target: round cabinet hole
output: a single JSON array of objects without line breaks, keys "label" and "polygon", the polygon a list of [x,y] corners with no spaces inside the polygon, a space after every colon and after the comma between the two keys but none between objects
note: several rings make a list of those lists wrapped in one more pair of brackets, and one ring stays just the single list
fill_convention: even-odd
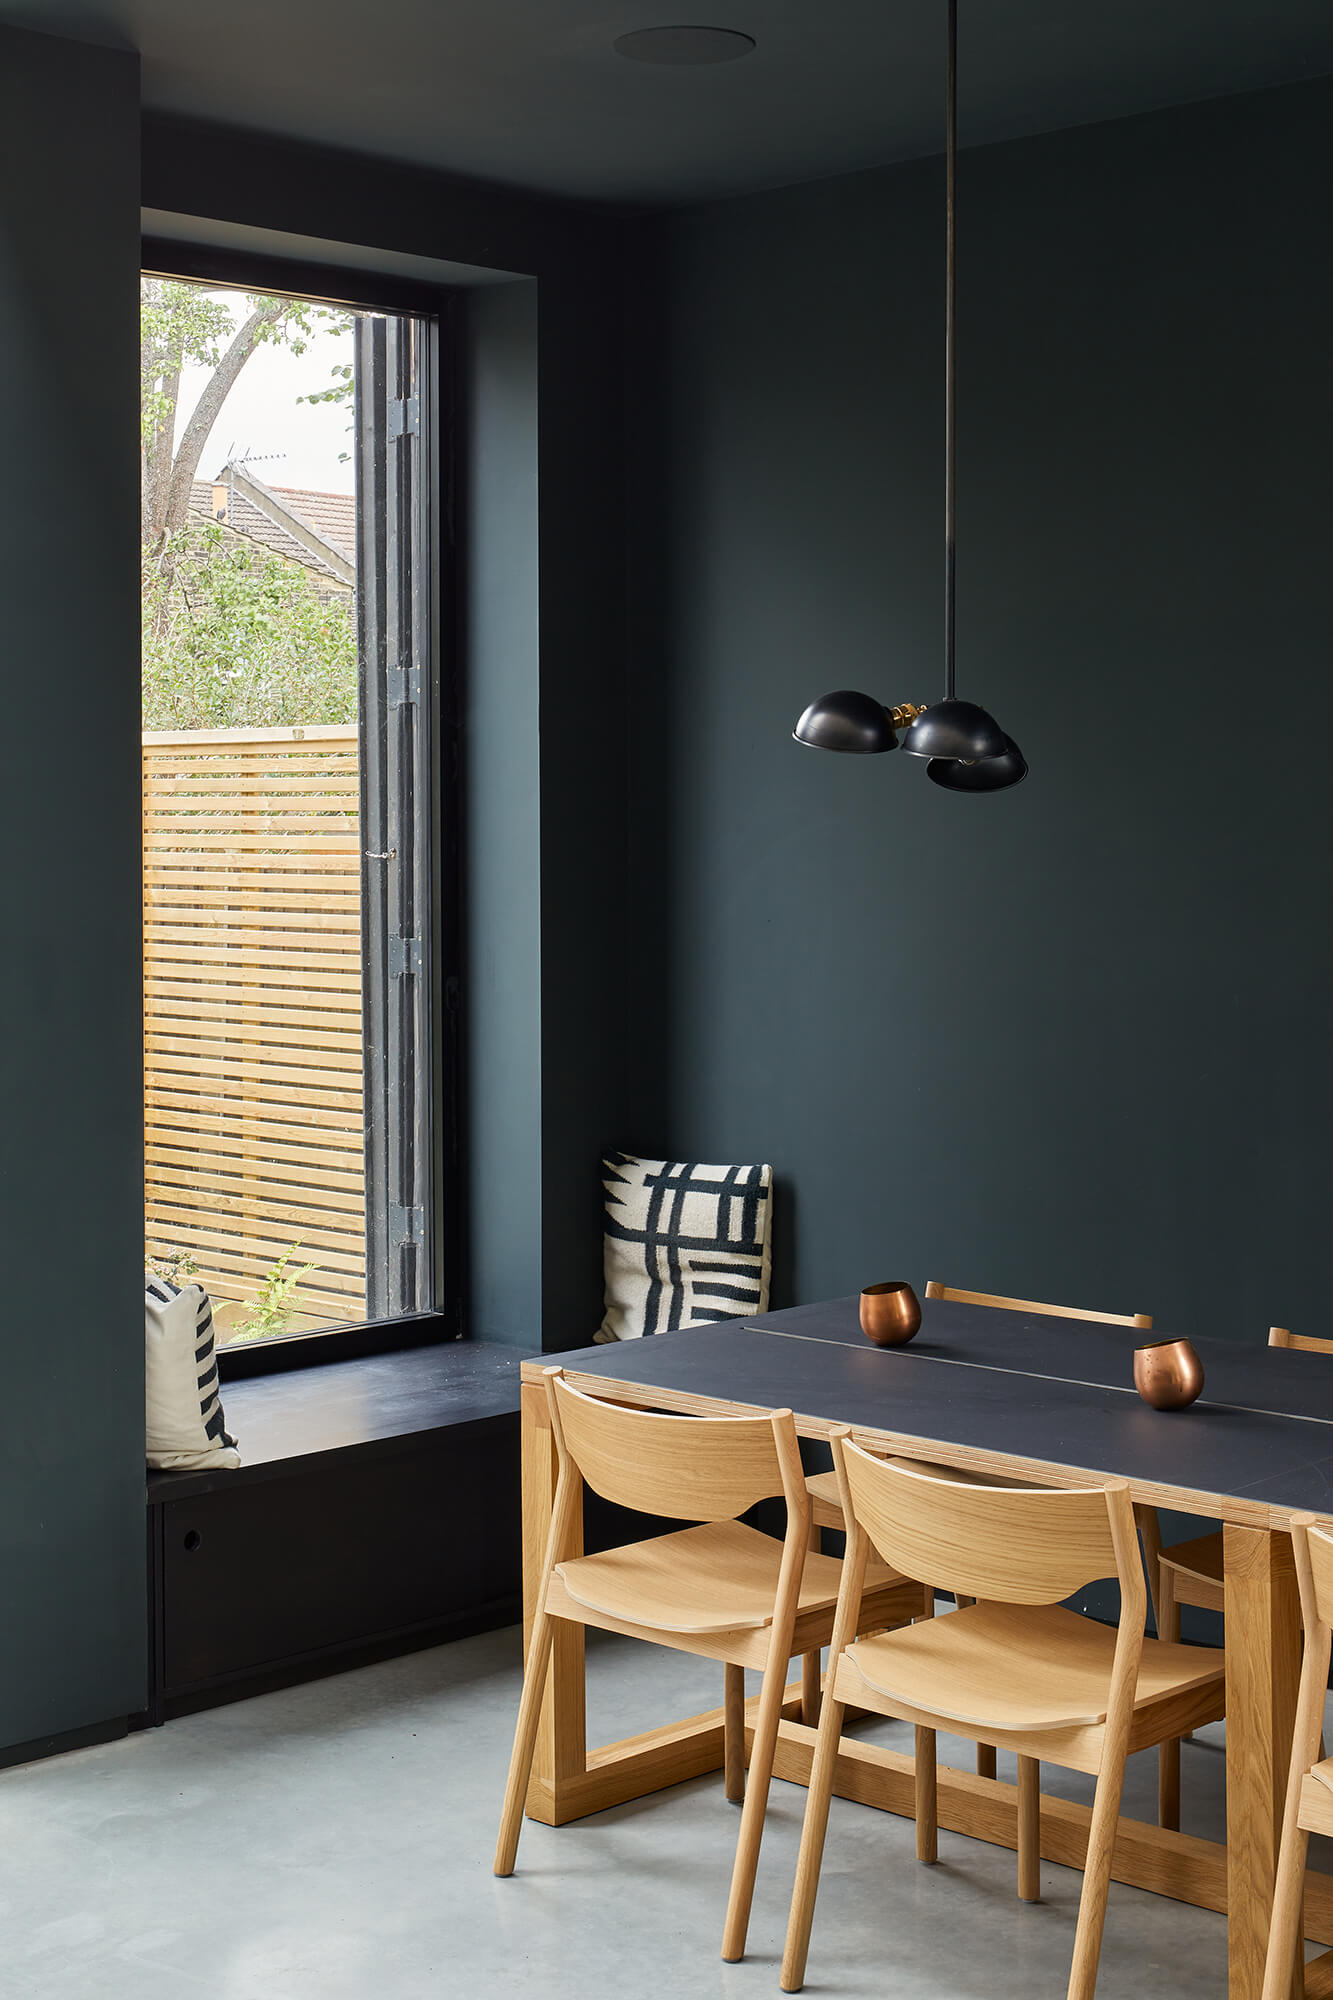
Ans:
[{"label": "round cabinet hole", "polygon": [[192,1528],[184,1536],[183,1545],[186,1552],[193,1553],[199,1550],[202,1540],[200,1533]]}]

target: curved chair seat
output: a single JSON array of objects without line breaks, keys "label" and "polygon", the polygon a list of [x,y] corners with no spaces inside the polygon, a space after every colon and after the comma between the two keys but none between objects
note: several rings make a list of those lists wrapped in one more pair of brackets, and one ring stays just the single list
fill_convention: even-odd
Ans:
[{"label": "curved chair seat", "polygon": [[826,1528],[839,1532],[843,1531],[845,1525],[838,1493],[836,1474],[831,1471],[806,1476],[805,1485],[810,1498],[812,1525],[818,1529]]},{"label": "curved chair seat", "polygon": [[1224,1578],[1223,1561],[1223,1534],[1219,1531],[1212,1532],[1162,1549],[1160,1560],[1162,1567],[1171,1571],[1175,1580],[1175,1599],[1178,1604],[1186,1604],[1205,1609],[1220,1609]]},{"label": "curved chair seat", "polygon": [[1333,1794],[1333,1759],[1325,1759],[1312,1767],[1307,1774],[1309,1778],[1315,1780]]},{"label": "curved chair seat", "polygon": [[[697,1526],[556,1565],[554,1573],[568,1598],[594,1616],[688,1636],[764,1631],[772,1624],[784,1544],[741,1522],[729,1521]],[[814,1551],[806,1555],[797,1602],[797,1623],[816,1615],[830,1622],[841,1580],[841,1561]],[[867,1608],[873,1615],[879,1595],[899,1593],[906,1581],[879,1563],[867,1576]],[[920,1598],[920,1585],[908,1586]]]},{"label": "curved chair seat", "polygon": [[[982,1603],[896,1632],[858,1640],[846,1655],[868,1689],[910,1708],[983,1731],[1037,1732],[1096,1727],[1106,1721],[1117,1639],[1115,1631],[1060,1606],[1014,1606],[998,1603]],[[1220,1700],[1224,1672],[1220,1654],[1210,1649],[1144,1640],[1134,1704],[1136,1714],[1197,1690],[1216,1690]]]}]

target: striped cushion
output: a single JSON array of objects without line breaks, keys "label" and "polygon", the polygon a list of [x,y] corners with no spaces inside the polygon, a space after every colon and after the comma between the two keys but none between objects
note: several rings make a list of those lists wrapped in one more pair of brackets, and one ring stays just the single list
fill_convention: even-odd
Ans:
[{"label": "striped cushion", "polygon": [[146,1334],[146,1449],[149,1468],[186,1470],[238,1466],[241,1457],[225,1428],[215,1350],[211,1302],[197,1283],[179,1287],[157,1276],[145,1275]]},{"label": "striped cushion", "polygon": [[604,1342],[658,1334],[690,1325],[748,1316],[766,1311],[769,1288],[771,1169],[768,1165],[730,1166],[649,1160],[618,1153],[603,1161],[606,1196],[604,1249],[605,1317],[594,1340]]}]

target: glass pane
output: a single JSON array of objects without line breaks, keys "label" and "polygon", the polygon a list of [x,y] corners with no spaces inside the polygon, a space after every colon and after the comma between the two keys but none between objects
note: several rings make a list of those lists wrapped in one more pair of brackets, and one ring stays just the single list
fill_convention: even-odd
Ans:
[{"label": "glass pane", "polygon": [[383,596],[381,579],[358,575],[366,559],[394,562],[399,534],[384,518],[383,479],[364,484],[366,396],[357,354],[375,328],[381,341],[405,325],[326,306],[143,278],[143,703],[146,1261],[160,1275],[197,1281],[212,1295],[220,1337],[227,1344],[334,1327],[430,1302],[386,1283],[380,1264],[423,1224],[378,1176],[367,1200],[367,1014],[384,1010],[384,982],[420,964],[420,949],[388,951],[382,897],[364,894],[368,871],[390,863],[367,839],[365,709],[383,707],[382,651],[367,659],[366,595]]}]

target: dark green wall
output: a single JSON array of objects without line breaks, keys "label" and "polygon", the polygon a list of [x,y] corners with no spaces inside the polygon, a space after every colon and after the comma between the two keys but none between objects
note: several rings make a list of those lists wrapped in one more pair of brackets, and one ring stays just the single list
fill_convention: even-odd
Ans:
[{"label": "dark green wall", "polygon": [[[465,313],[496,418],[515,383],[504,458],[484,495],[460,476],[447,506],[484,515],[492,615],[467,636],[458,667],[476,707],[462,729],[462,789],[485,837],[464,964],[487,1015],[468,1108],[480,1142],[470,1180],[472,1333],[534,1345],[581,1342],[601,1315],[598,1154],[623,1130],[624,1040],[611,975],[625,960],[623,863],[599,853],[604,810],[625,814],[620,223],[597,214],[345,156],[157,119],[140,128],[137,63],[122,54],[0,30],[3,247],[0,251],[0,595],[5,617],[5,728],[0,733],[0,814],[4,843],[0,1041],[4,1135],[0,1220],[7,1316],[0,1342],[0,1575],[6,1637],[0,1676],[0,1752],[141,1711],[146,1699],[142,1327],[138,1298],[142,1229],[138,623],[138,293],[141,135],[144,205],[174,215],[347,243],[531,274],[534,283]],[[504,763],[506,675],[522,769]],[[494,537],[518,524],[507,577]]]},{"label": "dark green wall", "polygon": [[1323,1262],[1329,1097],[1329,790],[1322,757],[1333,732],[1330,538],[1333,86],[1320,82],[964,154],[959,171],[959,687],[992,708],[1026,748],[1033,774],[1022,789],[986,799],[944,795],[909,757],[842,759],[797,748],[790,727],[814,694],[848,684],[893,700],[934,698],[942,669],[942,165],[934,161],[717,206],[673,219],[646,260],[635,433],[634,718],[641,1136],[677,1156],[772,1161],[779,1177],[777,1299],[814,1299],[894,1275],[1156,1315],[1161,1325],[1259,1340],[1271,1320],[1331,1333]]},{"label": "dark green wall", "polygon": [[466,598],[460,610],[467,666],[460,692],[465,757],[462,868],[466,957],[463,1148],[475,1194],[467,1215],[470,1322],[487,1336],[534,1346],[542,1286],[541,1208],[542,1009],[540,651],[538,439],[538,286],[530,281],[480,289],[463,300],[460,397],[462,579]]},{"label": "dark green wall", "polygon": [[0,39],[0,598],[3,609],[3,726],[0,737],[0,1083],[0,1268],[5,1273],[0,1353],[0,1589],[5,1637],[0,1653],[0,1745],[22,1744],[117,1717],[143,1705],[145,1682],[143,1323],[139,1301],[142,1224],[137,526],[138,520],[138,72],[127,56],[3,29]]},{"label": "dark green wall", "polygon": [[[527,521],[511,606],[516,653],[496,621],[463,661],[496,749],[512,670],[521,766],[509,819],[501,769],[463,729],[464,794],[507,837],[472,875],[471,970],[511,1011],[474,1076],[470,1120],[496,1119],[471,1178],[473,1332],[558,1347],[581,1343],[600,1313],[599,1152],[609,1144],[775,1162],[780,1176],[778,1295],[815,1297],[894,1271],[1157,1313],[1161,1322],[1257,1337],[1270,1318],[1318,1328],[1326,1074],[1326,788],[1314,759],[1330,729],[1329,437],[1328,86],[1307,86],[966,156],[962,179],[961,652],[964,687],[997,708],[1032,757],[1029,785],[998,800],[948,800],[904,757],[855,763],[798,751],[787,732],[811,694],[846,682],[918,700],[934,691],[939,651],[939,170],[927,164],[723,206],[653,228],[373,162],[155,119],[144,128],[144,202],[167,212],[523,272],[536,281],[537,328],[471,318],[489,367],[509,352],[515,515]],[[1,573],[9,653],[0,799],[6,834],[0,991],[8,1321],[0,1348],[0,1544],[8,1640],[0,1681],[0,1745],[102,1722],[141,1706],[144,1684],[138,931],[136,73],[125,56],[7,31],[0,38],[5,250],[0,302]],[[622,347],[626,243],[634,255],[632,340]]]}]

